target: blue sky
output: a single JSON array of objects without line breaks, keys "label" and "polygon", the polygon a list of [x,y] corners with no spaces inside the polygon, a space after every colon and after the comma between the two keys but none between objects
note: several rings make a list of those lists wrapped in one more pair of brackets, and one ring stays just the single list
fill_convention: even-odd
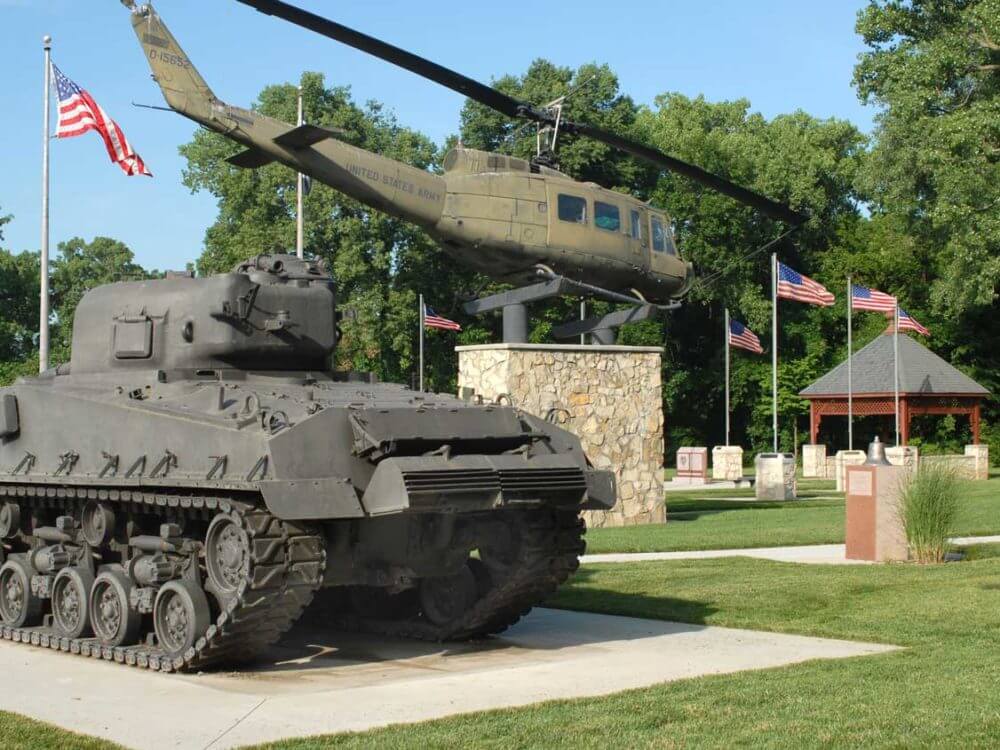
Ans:
[{"label": "blue sky", "polygon": [[[855,15],[865,0],[642,0],[551,2],[508,0],[504,3],[298,0],[299,4],[484,81],[504,73],[522,73],[536,56],[564,65],[606,61],[619,75],[622,89],[641,103],[650,103],[658,93],[673,91],[720,100],[745,97],[766,116],[802,109],[816,116],[844,118],[870,132],[874,110],[861,106],[851,85],[853,66],[863,45],[854,31]],[[180,181],[184,164],[176,149],[191,138],[195,125],[176,115],[131,107],[131,102],[163,104],[119,0],[0,0],[0,57],[6,119],[0,146],[0,212],[14,214],[4,245],[13,250],[37,249],[39,244],[41,125],[42,35],[54,36],[53,60],[116,119],[156,177],[127,177],[109,161],[97,134],[52,143],[51,241],[106,235],[126,241],[144,267],[181,268],[200,254],[204,233],[217,211],[212,195],[190,194]],[[379,99],[405,123],[440,141],[457,129],[462,97],[363,54],[261,14],[232,0],[161,0],[155,6],[218,96],[234,104],[248,105],[264,85],[297,80],[302,70],[320,70],[332,84],[349,84],[357,101]]]}]

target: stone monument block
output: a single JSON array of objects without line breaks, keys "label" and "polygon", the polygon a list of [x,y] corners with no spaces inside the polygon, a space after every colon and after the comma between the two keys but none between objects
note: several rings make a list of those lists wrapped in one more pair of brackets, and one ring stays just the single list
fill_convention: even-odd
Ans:
[{"label": "stone monument block", "polygon": [[906,468],[898,466],[846,465],[846,558],[851,559],[878,561],[904,561],[908,559],[908,547],[904,526],[899,513],[901,491],[909,474]]},{"label": "stone monument block", "polygon": [[825,444],[805,444],[801,446],[802,451],[803,469],[803,478],[826,478],[826,448]]},{"label": "stone monument block", "polygon": [[886,457],[891,465],[905,468],[911,473],[917,470],[919,463],[919,448],[912,446],[893,446],[885,448]]},{"label": "stone monument block", "polygon": [[743,477],[743,449],[738,446],[714,446],[712,452],[712,480],[727,481],[740,481]]},{"label": "stone monument block", "polygon": [[846,484],[846,466],[863,464],[867,458],[867,454],[863,451],[857,450],[842,450],[835,453],[835,465],[836,491],[843,492]]},{"label": "stone monument block", "polygon": [[755,458],[755,491],[757,500],[788,500],[795,499],[797,493],[796,466],[795,458],[792,454],[776,453],[762,453]]},{"label": "stone monument block", "polygon": [[835,478],[836,472],[836,458],[833,456],[829,456],[825,459],[824,466],[824,472],[823,478],[827,479],[831,479]]},{"label": "stone monument block", "polygon": [[457,347],[459,362],[459,393],[473,392],[487,402],[502,401],[540,417],[550,419],[580,437],[583,449],[596,468],[612,470],[617,478],[618,502],[611,511],[586,511],[586,522],[593,527],[665,522],[666,518],[663,485],[663,406],[661,388],[661,347],[534,344],[490,344]]},{"label": "stone monument block", "polygon": [[988,444],[974,444],[965,446],[965,455],[972,457],[974,461],[973,478],[977,480],[989,480],[989,448]]},{"label": "stone monument block", "polygon": [[676,479],[678,483],[697,484],[706,484],[708,475],[707,447],[682,447],[676,453]]}]

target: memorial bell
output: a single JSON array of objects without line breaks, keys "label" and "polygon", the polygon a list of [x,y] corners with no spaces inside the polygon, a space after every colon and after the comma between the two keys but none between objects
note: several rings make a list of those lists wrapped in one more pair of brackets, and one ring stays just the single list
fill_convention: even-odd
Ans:
[{"label": "memorial bell", "polygon": [[892,464],[886,459],[885,448],[885,444],[881,441],[877,435],[869,445],[865,465],[889,466]]}]

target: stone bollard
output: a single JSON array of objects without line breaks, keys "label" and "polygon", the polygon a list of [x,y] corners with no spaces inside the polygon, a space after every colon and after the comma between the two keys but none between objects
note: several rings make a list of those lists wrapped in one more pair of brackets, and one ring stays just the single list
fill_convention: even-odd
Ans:
[{"label": "stone bollard", "polygon": [[797,490],[795,458],[792,454],[776,453],[762,453],[755,458],[755,491],[757,500],[788,500],[795,499]]},{"label": "stone bollard", "polygon": [[989,448],[988,444],[965,445],[964,455],[973,457],[974,463],[973,478],[977,480],[989,480]]},{"label": "stone bollard", "polygon": [[904,526],[899,512],[901,491],[909,472],[902,466],[866,465],[845,465],[846,505],[845,535],[847,559],[878,561],[904,561],[908,559],[908,546]]},{"label": "stone bollard", "polygon": [[824,471],[823,478],[828,479],[834,479],[836,475],[836,457],[826,457],[824,464]]},{"label": "stone bollard", "polygon": [[917,471],[919,464],[919,449],[913,446],[894,446],[885,448],[886,457],[891,465],[901,467],[906,469],[911,472]]},{"label": "stone bollard", "polygon": [[826,478],[826,448],[825,444],[805,444],[801,446],[802,450],[803,464],[803,478]]},{"label": "stone bollard", "polygon": [[706,484],[708,475],[707,447],[682,447],[676,453],[676,463],[677,469],[674,482],[688,484]]},{"label": "stone bollard", "polygon": [[738,446],[714,446],[712,452],[712,480],[729,481],[740,481],[743,476],[743,449]]},{"label": "stone bollard", "polygon": [[846,468],[850,465],[854,465],[863,464],[867,457],[865,451],[855,450],[843,450],[837,452],[835,456],[836,491],[841,492],[845,491],[846,475]]}]

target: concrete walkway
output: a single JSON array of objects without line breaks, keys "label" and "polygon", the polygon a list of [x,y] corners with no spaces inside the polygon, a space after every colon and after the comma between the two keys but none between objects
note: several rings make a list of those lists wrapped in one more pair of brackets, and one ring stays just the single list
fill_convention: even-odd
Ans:
[{"label": "concrete walkway", "polygon": [[537,609],[503,636],[472,644],[432,644],[328,632],[316,624],[297,627],[259,666],[235,673],[162,675],[8,642],[0,642],[0,670],[11,689],[0,694],[0,707],[135,748],[226,748],[293,737],[371,728],[398,722],[413,722],[473,711],[523,705],[550,699],[600,695],[684,678],[780,666],[810,660],[872,655],[896,649],[892,646],[544,609]]},{"label": "concrete walkway", "polygon": [[[584,555],[581,559],[581,564],[619,563],[653,561],[708,559],[732,557],[749,557],[784,562],[838,565],[871,564],[867,561],[851,560],[845,558],[845,544],[829,544],[827,545],[813,545],[736,549],[684,551],[640,553],[617,553]],[[977,537],[957,537],[950,540],[956,546],[968,546],[974,544],[1000,542],[1000,535]]]}]

